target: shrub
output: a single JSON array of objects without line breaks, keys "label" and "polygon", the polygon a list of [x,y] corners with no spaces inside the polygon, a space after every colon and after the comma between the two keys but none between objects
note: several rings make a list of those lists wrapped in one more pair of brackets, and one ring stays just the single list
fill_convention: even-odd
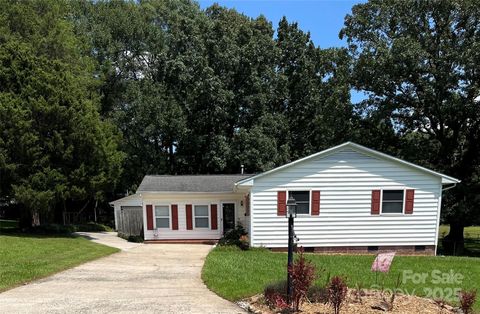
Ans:
[{"label": "shrub", "polygon": [[[268,285],[264,288],[264,297],[267,305],[272,308],[284,309],[288,307],[287,301],[287,281],[283,280],[272,283]],[[286,305],[286,307],[283,306]]]},{"label": "shrub", "polygon": [[109,232],[114,231],[110,227],[103,224],[92,222],[87,222],[89,223],[75,225],[76,229],[76,231],[91,232]]},{"label": "shrub", "polygon": [[310,302],[315,303],[321,303],[326,304],[328,301],[328,292],[327,288],[317,285],[313,285],[315,286],[310,287],[307,293],[307,297]]},{"label": "shrub", "polygon": [[129,235],[122,233],[119,232],[117,235],[119,237],[128,241],[129,242],[141,243],[144,241],[143,236],[139,235]]},{"label": "shrub", "polygon": [[328,286],[328,296],[329,302],[332,306],[335,314],[339,314],[342,304],[345,300],[347,295],[347,286],[343,278],[339,277],[340,276],[336,276],[331,279],[331,280]]},{"label": "shrub", "polygon": [[298,311],[300,306],[305,298],[309,289],[312,285],[315,279],[316,275],[315,276],[316,269],[314,265],[310,262],[306,260],[302,248],[299,251],[298,257],[293,264],[288,270],[291,279],[292,289],[292,306],[295,311]]},{"label": "shrub", "polygon": [[476,290],[466,291],[467,290],[462,290],[459,294],[460,307],[462,310],[464,314],[467,314],[472,313],[472,308],[476,300]]},{"label": "shrub", "polygon": [[64,235],[66,234],[70,234],[76,231],[76,230],[75,226],[71,225],[51,224],[42,224],[42,225],[31,227],[28,231],[35,234],[60,234]]},{"label": "shrub", "polygon": [[234,245],[242,249],[243,250],[248,250],[249,248],[249,243],[247,235],[247,233],[244,228],[240,223],[237,223],[237,226],[233,229],[229,231],[219,240],[218,244],[223,246],[228,245]]}]

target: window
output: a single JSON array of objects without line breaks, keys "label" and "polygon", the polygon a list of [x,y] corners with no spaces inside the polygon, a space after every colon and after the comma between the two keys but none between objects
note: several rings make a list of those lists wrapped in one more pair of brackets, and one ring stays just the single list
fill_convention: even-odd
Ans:
[{"label": "window", "polygon": [[309,214],[310,212],[310,192],[308,191],[290,191],[289,193],[289,197],[292,196],[295,200],[297,204],[297,214]]},{"label": "window", "polygon": [[385,190],[383,191],[382,202],[382,213],[403,213],[403,209],[404,191],[402,190]]},{"label": "window", "polygon": [[170,228],[170,213],[169,206],[155,206],[155,210],[156,228]]},{"label": "window", "polygon": [[195,223],[195,228],[209,228],[209,219],[208,206],[206,205],[195,205],[194,209]]}]

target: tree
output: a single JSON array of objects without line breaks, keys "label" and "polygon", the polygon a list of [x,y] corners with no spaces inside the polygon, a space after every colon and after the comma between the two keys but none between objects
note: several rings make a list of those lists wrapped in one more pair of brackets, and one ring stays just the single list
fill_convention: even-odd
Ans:
[{"label": "tree", "polygon": [[340,143],[349,138],[353,112],[350,104],[349,75],[350,58],[344,49],[321,49],[315,46],[310,38],[310,34],[299,29],[297,23],[289,23],[285,17],[279,23],[276,43],[279,50],[278,65],[278,81],[274,109],[284,114],[287,119],[290,130],[290,137],[291,159],[297,159]]},{"label": "tree", "polygon": [[30,1],[20,2],[0,1],[0,7],[3,13],[0,17],[0,150],[0,157],[1,191],[3,197],[21,204],[37,225],[41,218],[47,220],[57,219],[66,208],[69,202],[103,198],[105,193],[114,187],[121,170],[122,154],[117,151],[118,134],[110,123],[101,119],[98,110],[99,99],[95,91],[96,81],[93,76],[93,62],[84,53],[85,45],[74,35],[71,23],[64,18],[68,12],[68,2],[51,1]]},{"label": "tree", "polygon": [[463,241],[463,227],[467,224],[478,222],[480,203],[477,196],[480,190],[478,175],[480,152],[480,111],[474,99],[480,93],[480,73],[478,66],[480,59],[480,9],[476,1],[455,1],[451,0],[433,1],[386,1],[372,0],[367,3],[354,6],[351,15],[346,16],[345,25],[339,36],[346,37],[351,55],[354,59],[353,76],[354,87],[367,92],[370,97],[357,107],[363,116],[376,115],[391,123],[391,127],[401,140],[399,154],[405,158],[457,177],[463,181],[459,186],[445,193],[443,217],[451,226],[449,237],[456,241]]}]

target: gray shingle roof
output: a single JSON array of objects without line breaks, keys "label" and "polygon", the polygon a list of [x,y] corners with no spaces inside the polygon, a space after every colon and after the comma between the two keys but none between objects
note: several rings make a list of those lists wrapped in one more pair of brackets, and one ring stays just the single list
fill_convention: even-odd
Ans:
[{"label": "gray shingle roof", "polygon": [[137,193],[144,192],[229,192],[233,191],[235,182],[253,176],[249,174],[250,175],[146,175],[143,179],[137,190]]}]

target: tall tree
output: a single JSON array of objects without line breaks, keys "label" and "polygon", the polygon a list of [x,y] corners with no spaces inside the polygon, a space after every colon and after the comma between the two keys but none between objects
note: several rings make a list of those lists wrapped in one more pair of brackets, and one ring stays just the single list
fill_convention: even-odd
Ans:
[{"label": "tall tree", "polygon": [[2,12],[0,16],[0,152],[2,156],[0,160],[1,190],[2,196],[23,205],[26,210],[34,219],[35,224],[39,223],[39,217],[53,220],[54,208],[64,211],[69,201],[84,201],[90,199],[102,199],[105,193],[113,188],[121,170],[122,154],[117,151],[118,135],[111,124],[101,119],[98,111],[99,99],[95,91],[96,81],[93,76],[93,64],[91,59],[85,56],[85,47],[73,31],[71,23],[66,19],[69,11],[68,3],[57,1],[28,1],[14,2],[1,0],[0,5]]},{"label": "tall tree", "polygon": [[279,110],[286,116],[290,130],[291,159],[296,159],[344,141],[349,138],[352,114],[352,109],[350,105],[349,74],[350,59],[344,49],[322,49],[314,45],[310,38],[310,34],[303,31],[299,28],[297,23],[289,23],[285,17],[279,22],[277,42],[279,53],[277,64],[278,74],[277,95],[274,102],[275,110]]},{"label": "tall tree", "polygon": [[457,177],[463,181],[460,185],[445,194],[442,216],[451,226],[449,237],[453,240],[463,240],[463,227],[467,224],[478,222],[480,201],[477,196],[480,191],[479,171],[480,159],[480,111],[474,99],[480,92],[480,73],[478,66],[480,59],[480,8],[477,2],[468,0],[456,1],[451,0],[431,1],[390,0],[386,1],[372,0],[367,3],[354,6],[351,14],[346,17],[341,36],[346,37],[354,63],[353,79],[356,89],[367,91],[370,97],[359,106],[364,117],[376,115],[391,123],[391,127],[402,140],[402,156],[412,161],[431,166],[435,169]]}]

